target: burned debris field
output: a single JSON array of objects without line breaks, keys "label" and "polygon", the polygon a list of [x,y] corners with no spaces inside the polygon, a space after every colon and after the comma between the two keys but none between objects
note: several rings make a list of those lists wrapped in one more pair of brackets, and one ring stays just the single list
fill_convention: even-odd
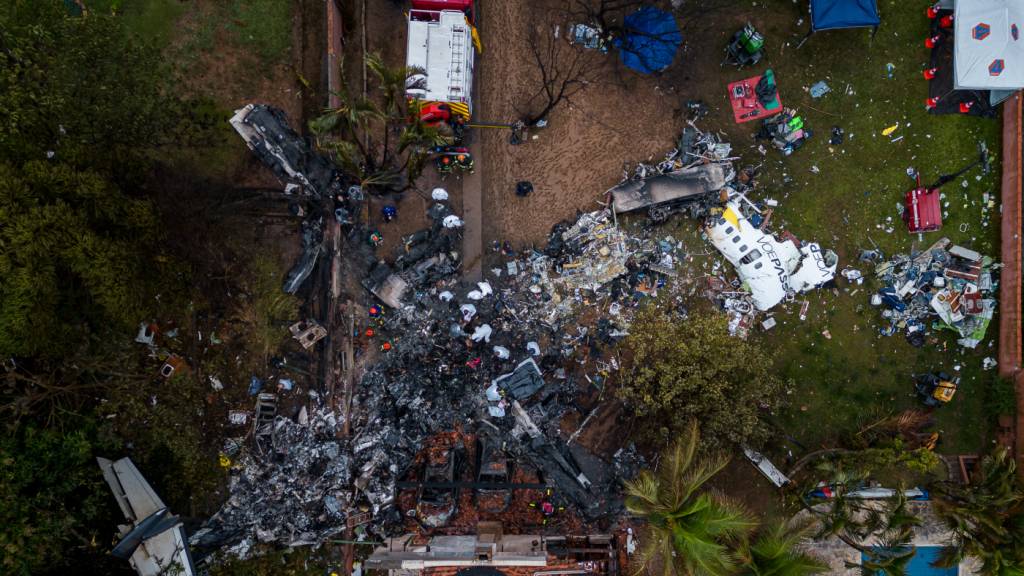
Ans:
[{"label": "burned debris field", "polygon": [[886,0],[190,0],[14,1],[0,6],[0,338],[5,429],[0,444],[0,574],[278,575],[373,574],[452,576],[855,574],[1017,574],[1024,568],[1024,484],[1021,480],[1021,144],[1024,0],[944,0],[935,4]]}]

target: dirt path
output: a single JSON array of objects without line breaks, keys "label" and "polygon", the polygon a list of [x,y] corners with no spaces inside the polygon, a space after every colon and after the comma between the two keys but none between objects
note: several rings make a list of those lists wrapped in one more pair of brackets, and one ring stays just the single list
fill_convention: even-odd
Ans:
[{"label": "dirt path", "polygon": [[482,156],[480,143],[475,141],[469,145],[470,154],[474,157],[475,171],[464,176],[462,180],[462,218],[465,223],[463,234],[463,277],[469,281],[478,281],[482,279],[483,229],[482,173],[486,160]]}]

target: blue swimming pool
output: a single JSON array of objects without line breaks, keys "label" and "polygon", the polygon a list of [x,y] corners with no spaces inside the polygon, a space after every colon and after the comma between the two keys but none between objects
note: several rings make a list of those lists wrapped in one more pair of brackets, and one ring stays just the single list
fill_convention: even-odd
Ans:
[{"label": "blue swimming pool", "polygon": [[926,546],[924,547],[917,547],[915,554],[908,566],[907,572],[908,576],[958,576],[959,572],[957,567],[949,568],[935,568],[930,565],[938,557],[941,547],[935,546]]}]

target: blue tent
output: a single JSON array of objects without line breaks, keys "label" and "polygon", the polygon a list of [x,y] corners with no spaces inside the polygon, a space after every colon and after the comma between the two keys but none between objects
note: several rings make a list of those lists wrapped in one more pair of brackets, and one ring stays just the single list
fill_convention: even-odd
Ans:
[{"label": "blue tent", "polygon": [[847,28],[868,27],[877,27],[880,23],[876,0],[811,0],[810,5],[812,31]]},{"label": "blue tent", "polygon": [[672,14],[651,6],[646,6],[624,18],[625,34],[615,43],[620,51],[620,58],[626,66],[645,74],[649,74],[662,71],[672,63],[678,48],[682,41],[682,35]]}]

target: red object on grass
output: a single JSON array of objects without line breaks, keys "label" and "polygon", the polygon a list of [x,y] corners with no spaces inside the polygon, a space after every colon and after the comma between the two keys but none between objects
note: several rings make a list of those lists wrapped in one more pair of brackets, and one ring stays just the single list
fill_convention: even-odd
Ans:
[{"label": "red object on grass", "polygon": [[737,124],[767,118],[783,111],[784,107],[780,96],[776,96],[779,105],[771,110],[765,109],[759,102],[754,88],[763,76],[759,75],[732,83],[727,86],[729,99],[733,112],[734,120]]},{"label": "red object on grass", "polygon": [[939,100],[938,96],[926,99],[925,104],[926,109],[930,109],[937,106]]},{"label": "red object on grass", "polygon": [[942,224],[942,218],[939,189],[937,188],[929,190],[923,187],[918,187],[908,191],[905,195],[903,219],[911,233],[938,231]]},{"label": "red object on grass", "polygon": [[925,48],[931,49],[935,47],[941,39],[941,34],[937,34],[932,37],[925,40]]},{"label": "red object on grass", "polygon": [[937,17],[939,9],[939,4],[935,4],[928,7],[926,11],[926,15],[929,19],[933,19]]},{"label": "red object on grass", "polygon": [[959,112],[962,114],[968,114],[975,101],[969,102],[961,102],[959,105]]},{"label": "red object on grass", "polygon": [[927,69],[923,71],[923,76],[926,80],[930,80],[934,79],[938,70],[937,66],[933,68]]}]

